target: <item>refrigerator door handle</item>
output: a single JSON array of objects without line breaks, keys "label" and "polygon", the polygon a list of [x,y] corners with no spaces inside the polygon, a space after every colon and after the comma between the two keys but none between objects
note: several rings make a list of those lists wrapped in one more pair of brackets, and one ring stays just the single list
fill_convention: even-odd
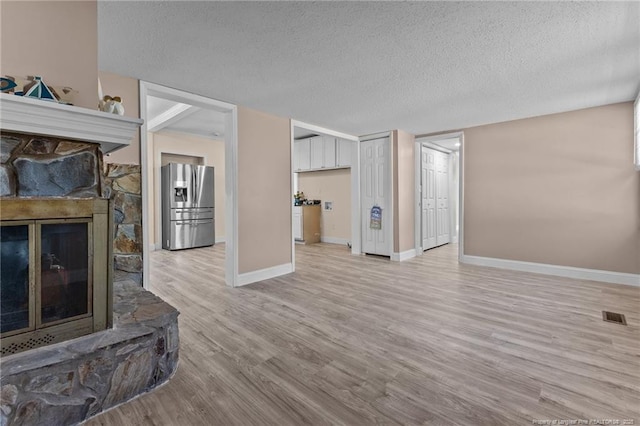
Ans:
[{"label": "refrigerator door handle", "polygon": [[196,206],[200,207],[200,201],[199,196],[200,198],[199,183],[199,174],[200,176],[199,170],[199,166],[194,167],[194,179],[195,183],[194,187],[195,193],[197,198],[195,198],[196,202]]},{"label": "refrigerator door handle", "polygon": [[192,167],[191,170],[191,181],[192,201],[192,205],[197,206],[196,194],[195,187],[196,184],[195,179],[195,167]]},{"label": "refrigerator door handle", "polygon": [[171,221],[177,225],[189,225],[193,226],[204,225],[212,224],[213,223],[213,219],[194,219],[190,220],[183,220]]}]

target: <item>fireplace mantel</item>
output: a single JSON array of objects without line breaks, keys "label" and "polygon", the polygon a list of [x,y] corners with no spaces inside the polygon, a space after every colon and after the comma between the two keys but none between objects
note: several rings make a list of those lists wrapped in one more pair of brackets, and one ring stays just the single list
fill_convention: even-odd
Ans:
[{"label": "fireplace mantel", "polygon": [[129,145],[135,132],[142,124],[144,120],[111,114],[95,110],[7,94],[0,93],[0,129],[10,131],[58,137],[62,138],[100,143],[103,153],[107,153]]}]

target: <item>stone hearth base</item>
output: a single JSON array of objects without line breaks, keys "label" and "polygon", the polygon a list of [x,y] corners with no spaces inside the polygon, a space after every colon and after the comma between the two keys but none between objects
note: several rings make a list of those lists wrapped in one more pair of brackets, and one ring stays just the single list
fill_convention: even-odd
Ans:
[{"label": "stone hearth base", "polygon": [[56,344],[1,358],[1,386],[0,425],[75,424],[148,391],[168,380],[177,368],[179,344],[177,310],[132,281],[114,282],[114,328]]}]

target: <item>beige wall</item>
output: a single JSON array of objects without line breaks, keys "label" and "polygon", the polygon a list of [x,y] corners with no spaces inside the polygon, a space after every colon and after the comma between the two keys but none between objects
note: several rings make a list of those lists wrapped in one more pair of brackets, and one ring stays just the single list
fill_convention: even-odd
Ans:
[{"label": "beige wall", "polygon": [[464,177],[465,181],[464,220],[464,254],[479,256],[629,273],[640,273],[640,173],[633,170],[633,105],[629,102],[466,129],[464,135]]},{"label": "beige wall", "polygon": [[238,259],[239,274],[290,263],[292,258],[291,173],[291,149],[290,120],[270,115],[243,107],[238,107]]},{"label": "beige wall", "polygon": [[50,86],[68,86],[79,92],[75,97],[74,105],[97,110],[98,99],[97,80],[97,1],[35,1],[0,1],[0,8],[0,66],[1,74],[19,77],[38,75]]},{"label": "beige wall", "polygon": [[[119,96],[122,98],[122,103],[125,109],[125,116],[135,118],[140,118],[139,103],[139,80],[107,72],[101,71],[98,74],[104,95]],[[126,164],[140,164],[140,131],[137,130],[129,146],[110,153],[105,158],[105,162],[109,163]]]},{"label": "beige wall", "polygon": [[153,172],[149,174],[149,214],[150,244],[159,244],[161,235],[157,235],[156,223],[161,219],[161,212],[156,211],[156,195],[161,187],[160,174],[160,169],[162,165],[162,153],[179,154],[185,156],[203,158],[202,164],[214,167],[215,201],[215,225],[216,241],[225,237],[225,150],[224,141],[209,139],[192,135],[163,131],[148,134],[148,145],[151,155],[150,162]]},{"label": "beige wall", "polygon": [[393,190],[394,230],[394,252],[399,253],[415,248],[414,222],[415,210],[415,136],[400,130],[392,131],[393,163]]},{"label": "beige wall", "polygon": [[[308,199],[318,199],[322,201],[323,209],[321,215],[321,237],[324,238],[328,237],[351,241],[351,169],[340,169],[301,173],[298,174],[298,184],[299,190],[303,192]],[[329,211],[324,210],[324,201],[333,201],[333,210]]]}]

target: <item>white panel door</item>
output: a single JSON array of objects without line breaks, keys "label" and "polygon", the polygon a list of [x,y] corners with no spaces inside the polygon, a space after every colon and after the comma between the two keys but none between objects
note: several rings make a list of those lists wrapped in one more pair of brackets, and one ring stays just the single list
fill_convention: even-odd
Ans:
[{"label": "white panel door", "polygon": [[436,156],[438,153],[434,150],[422,146],[421,153],[421,198],[422,236],[422,249],[426,250],[437,246],[436,233],[437,228],[436,223]]},{"label": "white panel door", "polygon": [[[361,154],[361,210],[362,232],[362,252],[372,254],[389,256],[391,252],[390,242],[392,225],[390,221],[390,190],[391,186],[390,177],[390,161],[389,138],[381,138],[360,143]],[[381,229],[375,229],[371,228],[371,211],[374,206],[379,206],[382,210]]]},{"label": "white panel door", "polygon": [[450,233],[449,190],[449,155],[447,154],[438,152],[436,158],[436,193],[437,215],[436,221],[437,223],[436,244],[439,246],[450,242]]}]

